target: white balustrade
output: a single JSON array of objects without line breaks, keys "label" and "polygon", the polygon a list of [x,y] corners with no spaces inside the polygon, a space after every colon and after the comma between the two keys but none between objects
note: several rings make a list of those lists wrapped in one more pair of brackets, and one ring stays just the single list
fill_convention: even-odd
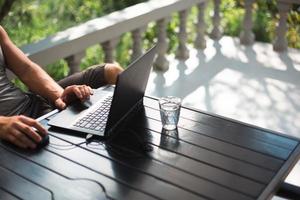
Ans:
[{"label": "white balustrade", "polygon": [[198,49],[204,49],[206,48],[206,44],[205,35],[206,25],[204,19],[204,14],[207,3],[205,2],[204,2],[197,5],[198,11],[197,19],[196,30],[196,41],[195,39],[194,46]]},{"label": "white balustrade", "polygon": [[81,59],[85,57],[85,51],[84,51],[82,52],[81,52],[74,54],[70,56],[65,59],[68,64],[68,65],[70,69],[69,74],[72,74],[80,71],[80,67]]},{"label": "white balustrade", "polygon": [[[202,49],[206,48],[205,33],[206,25],[204,19],[204,13],[208,0],[149,0],[149,1],[135,5],[99,18],[94,19],[82,24],[57,33],[39,42],[27,45],[21,48],[30,59],[42,66],[45,66],[61,59],[65,59],[70,67],[70,74],[79,71],[80,61],[84,57],[86,48],[96,44],[101,44],[105,53],[105,62],[114,62],[114,50],[121,35],[131,31],[133,43],[131,60],[135,59],[143,53],[142,46],[142,35],[147,25],[151,22],[157,22],[157,27],[158,31],[157,36],[158,49],[156,58],[154,64],[154,69],[165,71],[169,68],[169,63],[166,57],[168,47],[167,24],[170,17],[174,12],[179,12],[180,24],[178,37],[179,45],[176,54],[176,58],[184,60],[189,57],[189,52],[186,45],[187,41],[187,29],[186,25],[189,12],[192,6],[197,6],[198,10],[196,29],[196,38],[193,45],[198,49]],[[287,47],[287,42],[285,37],[287,29],[287,15],[290,8],[293,3],[300,4],[299,0],[277,0],[280,18],[277,30],[276,39],[274,43],[274,50],[279,51],[284,51]],[[252,30],[253,24],[252,19],[252,7],[255,0],[245,0],[245,14],[243,24],[243,30],[240,35],[240,40],[242,44],[251,45],[254,41],[254,36]],[[213,0],[214,4],[213,27],[209,37],[217,40],[222,37],[222,29],[220,25],[221,18],[220,11],[220,6],[221,0]]]},{"label": "white balustrade", "polygon": [[273,45],[273,49],[276,51],[281,52],[286,50],[288,45],[287,44],[286,33],[288,28],[287,25],[287,18],[288,12],[290,9],[291,4],[287,1],[278,1],[277,5],[280,17],[279,22],[279,23],[276,30],[276,37],[275,41]]},{"label": "white balustrade", "polygon": [[142,33],[143,33],[145,28],[138,28],[131,32],[132,33],[132,37],[133,43],[132,52],[131,61],[133,61],[142,55],[143,52],[142,47]]},{"label": "white balustrade", "polygon": [[[79,61],[78,52],[84,52],[89,47],[96,44],[101,44],[105,52],[105,62],[110,62],[114,61],[114,54],[113,50],[114,44],[112,40],[118,37],[124,33],[131,32],[133,33],[133,46],[133,51],[132,60],[142,53],[140,48],[141,44],[139,33],[139,29],[152,22],[169,17],[172,13],[182,11],[190,8],[198,4],[208,0],[151,0],[146,2],[137,4],[124,9],[99,18],[93,19],[82,24],[57,33],[38,42],[24,46],[21,48],[26,55],[32,60],[42,66],[45,66],[61,59],[67,58],[67,62],[72,66],[71,72],[75,72],[79,70],[78,65]],[[168,62],[162,61],[157,61],[157,63],[162,63],[165,67]],[[166,46],[164,43],[161,50]],[[162,54],[159,60],[163,58]]]},{"label": "white balustrade", "polygon": [[179,16],[180,24],[178,37],[179,41],[179,45],[176,54],[176,58],[180,60],[185,60],[189,58],[189,51],[186,45],[187,43],[187,27],[186,27],[189,10],[184,10],[179,12]]},{"label": "white balustrade", "polygon": [[220,25],[221,20],[220,13],[220,6],[221,0],[213,0],[214,4],[214,8],[213,23],[213,29],[211,33],[210,32],[210,37],[213,39],[217,40],[221,38],[222,37],[222,33]]},{"label": "white balustrade", "polygon": [[256,1],[254,0],[246,0],[245,3],[245,14],[243,24],[243,29],[241,33],[240,34],[240,40],[241,44],[247,45],[251,45],[254,43],[255,37],[253,32],[252,31],[253,26],[252,17],[252,11],[253,3]]},{"label": "white balustrade", "polygon": [[119,41],[119,38],[114,38],[116,39],[112,39],[108,41],[101,43],[101,45],[105,54],[104,62],[107,63],[112,63],[116,60],[114,60],[115,55],[114,57],[114,51]]},{"label": "white balustrade", "polygon": [[164,71],[168,70],[169,66],[169,63],[166,57],[166,55],[168,47],[168,42],[166,29],[167,27],[167,22],[168,22],[167,18],[160,19],[162,20],[157,21],[158,33],[158,39],[157,46],[158,44],[157,51],[157,55],[156,59],[154,63],[154,69],[162,71]]}]

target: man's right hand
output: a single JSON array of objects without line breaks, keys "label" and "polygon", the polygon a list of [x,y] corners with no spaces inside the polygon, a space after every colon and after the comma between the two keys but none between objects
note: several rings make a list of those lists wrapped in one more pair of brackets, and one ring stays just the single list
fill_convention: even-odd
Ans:
[{"label": "man's right hand", "polygon": [[78,99],[83,102],[91,97],[89,96],[94,94],[92,88],[86,85],[72,85],[65,88],[62,94],[59,98],[55,100],[55,106],[60,109],[65,109],[68,104],[72,102],[76,99]]},{"label": "man's right hand", "polygon": [[39,134],[34,131],[33,127],[42,134],[46,136],[47,132],[40,123],[33,119],[22,115],[18,115],[20,116],[12,116],[10,117],[0,116],[0,138],[8,141],[22,148],[30,148],[34,149],[36,146],[35,142],[40,142],[42,138]]}]

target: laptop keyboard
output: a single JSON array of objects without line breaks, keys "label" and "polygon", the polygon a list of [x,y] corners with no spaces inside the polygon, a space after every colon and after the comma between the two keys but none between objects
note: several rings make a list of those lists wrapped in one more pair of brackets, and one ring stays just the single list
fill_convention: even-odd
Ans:
[{"label": "laptop keyboard", "polygon": [[98,108],[92,112],[89,113],[74,124],[74,126],[82,128],[84,128],[97,131],[104,131],[106,125],[107,119],[111,104],[112,100],[112,96],[108,96],[103,102],[103,104],[101,104],[99,108]]}]

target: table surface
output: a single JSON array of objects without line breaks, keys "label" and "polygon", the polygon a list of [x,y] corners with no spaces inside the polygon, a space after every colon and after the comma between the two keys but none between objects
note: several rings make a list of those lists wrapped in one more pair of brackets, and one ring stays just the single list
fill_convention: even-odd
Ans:
[{"label": "table surface", "polygon": [[149,97],[144,97],[144,107],[133,117],[116,137],[107,141],[95,141],[87,144],[85,138],[75,133],[49,128],[50,144],[39,151],[26,151],[18,149],[2,141],[0,143],[0,199],[73,199],[123,199],[131,200],[136,199],[227,199],[234,200],[267,199],[273,196],[277,189],[299,158],[300,154],[299,140],[264,129],[182,106],[178,130],[166,132],[162,130],[157,100]]}]

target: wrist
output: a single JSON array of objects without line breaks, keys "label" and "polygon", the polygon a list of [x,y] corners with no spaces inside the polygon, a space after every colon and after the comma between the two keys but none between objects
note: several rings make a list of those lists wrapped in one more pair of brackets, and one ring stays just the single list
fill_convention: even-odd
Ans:
[{"label": "wrist", "polygon": [[54,105],[56,101],[61,98],[61,97],[63,93],[63,89],[61,87],[61,89],[51,92],[52,94],[50,98],[50,100]]},{"label": "wrist", "polygon": [[7,117],[5,116],[0,116],[0,126],[4,125],[6,120],[7,120]]}]

